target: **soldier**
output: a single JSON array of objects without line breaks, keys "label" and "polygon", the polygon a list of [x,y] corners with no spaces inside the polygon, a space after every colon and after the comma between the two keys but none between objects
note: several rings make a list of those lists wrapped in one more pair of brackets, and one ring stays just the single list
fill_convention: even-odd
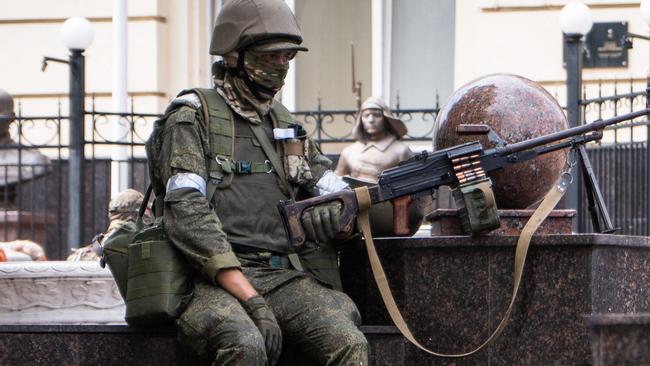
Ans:
[{"label": "soldier", "polygon": [[[135,224],[138,212],[143,199],[143,194],[136,190],[132,189],[126,189],[118,194],[115,198],[111,199],[108,206],[108,215],[110,222],[109,226],[105,232],[97,235],[92,239],[92,243],[88,245],[75,250],[68,256],[67,261],[99,261],[100,248],[105,239],[109,237],[121,227],[128,224]],[[151,212],[147,209],[143,218],[145,222],[151,222]]]},{"label": "soldier", "polygon": [[340,287],[336,250],[331,245],[331,239],[351,234],[339,232],[339,205],[321,205],[307,211],[301,219],[310,240],[303,248],[290,248],[276,205],[281,199],[306,197],[342,189],[345,185],[330,169],[331,163],[303,133],[286,110],[272,99],[282,86],[291,60],[298,51],[305,51],[300,30],[290,9],[283,0],[233,0],[226,3],[217,18],[209,53],[224,57],[214,68],[215,88],[210,99],[197,90],[184,93],[172,101],[165,114],[163,131],[156,137],[152,136],[147,143],[153,186],[156,197],[155,214],[163,216],[164,226],[173,245],[181,251],[197,273],[192,300],[176,322],[180,342],[203,361],[217,365],[275,365],[283,348],[300,353],[321,365],[368,365],[368,343],[358,328],[360,318],[357,308],[348,296],[334,289]]},{"label": "soldier", "polygon": [[413,155],[409,147],[398,139],[405,135],[407,131],[406,127],[402,121],[392,115],[385,102],[377,97],[369,97],[362,105],[353,130],[353,136],[357,142],[343,149],[335,171],[338,176],[347,176],[363,181],[376,182],[379,175],[385,169],[396,166],[400,161],[405,160]]}]

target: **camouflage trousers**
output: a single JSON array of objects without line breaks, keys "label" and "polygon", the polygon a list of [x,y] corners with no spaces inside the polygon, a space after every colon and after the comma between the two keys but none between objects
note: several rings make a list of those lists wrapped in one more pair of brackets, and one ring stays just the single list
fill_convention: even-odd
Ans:
[{"label": "camouflage trousers", "polygon": [[[293,270],[280,270],[278,276],[287,280],[272,289],[267,286],[272,282],[267,281],[258,290],[272,310],[282,330],[284,349],[280,364],[288,365],[286,351],[298,353],[319,365],[368,365],[368,343],[358,326],[361,320],[356,306],[348,296],[341,292],[324,287],[312,277]],[[177,321],[178,337],[181,344],[207,364],[222,365],[262,366],[267,364],[263,338],[236,298],[219,287],[200,280],[195,286],[194,296],[188,307]],[[259,282],[252,270],[242,263],[244,272],[254,285]],[[296,276],[287,276],[290,272],[300,273]]]}]

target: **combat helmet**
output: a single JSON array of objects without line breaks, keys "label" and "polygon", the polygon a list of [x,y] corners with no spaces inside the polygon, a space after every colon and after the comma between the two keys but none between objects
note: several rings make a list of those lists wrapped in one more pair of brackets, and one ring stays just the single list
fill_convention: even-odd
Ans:
[{"label": "combat helmet", "polygon": [[109,215],[110,218],[119,217],[123,218],[130,217],[135,217],[144,198],[143,194],[136,190],[130,188],[120,192],[117,196],[110,200],[108,207]]},{"label": "combat helmet", "polygon": [[224,55],[234,51],[240,51],[252,45],[258,46],[268,44],[266,48],[260,50],[270,51],[287,49],[307,51],[306,47],[300,46],[303,40],[301,32],[294,15],[291,10],[283,0],[231,0],[226,3],[217,17],[210,45],[210,55]]},{"label": "combat helmet", "polygon": [[13,99],[11,95],[4,90],[0,88],[0,122],[11,122],[15,120],[14,105]]}]

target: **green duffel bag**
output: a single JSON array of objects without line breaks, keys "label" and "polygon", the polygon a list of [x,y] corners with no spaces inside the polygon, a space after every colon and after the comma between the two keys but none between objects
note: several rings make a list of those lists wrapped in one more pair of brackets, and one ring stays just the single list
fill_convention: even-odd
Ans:
[{"label": "green duffel bag", "polygon": [[160,326],[174,321],[185,308],[191,299],[193,291],[193,284],[189,265],[182,254],[169,241],[163,226],[162,217],[158,217],[153,224],[148,226],[144,224],[143,218],[153,187],[149,185],[139,210],[136,223],[128,222],[121,226],[102,242],[102,261],[108,265],[126,305],[125,319],[130,325],[147,326]]},{"label": "green duffel bag", "polygon": [[102,258],[101,263],[104,268],[104,263],[108,264],[109,269],[113,276],[121,296],[126,299],[128,275],[128,245],[132,243],[135,236],[140,230],[136,223],[130,222],[126,222],[121,225],[111,234],[102,240]]},{"label": "green duffel bag", "polygon": [[169,241],[163,226],[162,219],[158,218],[153,225],[142,230],[134,237],[133,243],[128,246],[128,278],[126,296],[126,314],[125,319],[130,325],[147,326],[156,326],[171,323],[179,316],[191,299],[193,291],[193,286],[190,267],[182,255]]}]

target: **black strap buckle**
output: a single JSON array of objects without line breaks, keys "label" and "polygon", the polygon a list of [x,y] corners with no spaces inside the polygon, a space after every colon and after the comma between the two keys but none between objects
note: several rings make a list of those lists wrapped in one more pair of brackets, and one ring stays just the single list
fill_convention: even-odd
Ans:
[{"label": "black strap buckle", "polygon": [[251,174],[252,170],[252,165],[250,161],[245,161],[241,160],[239,161],[235,161],[235,168],[237,173],[240,174]]}]

